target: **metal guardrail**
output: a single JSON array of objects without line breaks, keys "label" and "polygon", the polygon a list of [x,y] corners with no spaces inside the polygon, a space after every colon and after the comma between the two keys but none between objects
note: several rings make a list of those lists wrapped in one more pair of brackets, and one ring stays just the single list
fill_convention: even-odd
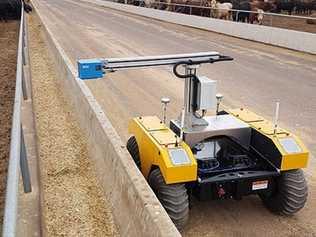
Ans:
[{"label": "metal guardrail", "polygon": [[27,47],[28,45],[26,31],[26,24],[23,4],[22,2],[21,11],[21,17],[19,33],[18,51],[17,58],[16,81],[14,107],[13,112],[11,133],[10,150],[9,162],[7,176],[6,195],[4,213],[2,235],[4,237],[13,237],[16,235],[16,231],[18,212],[19,179],[19,169],[20,167],[23,182],[24,192],[30,192],[32,191],[27,161],[26,150],[24,141],[21,117],[21,113],[22,97],[27,100],[25,77],[26,73],[30,74],[28,65],[29,61],[29,57]]},{"label": "metal guardrail", "polygon": [[[228,9],[217,8],[199,5],[182,4],[174,3],[169,3],[165,2],[157,1],[150,2],[150,6],[146,6],[146,4],[144,0],[132,0],[135,2],[139,2],[141,7],[145,7],[158,6],[159,8],[162,6],[172,6],[185,7],[189,8],[189,15],[192,15],[193,9],[202,9],[209,10],[211,14],[212,9],[213,10],[226,10]],[[270,16],[270,24],[272,27],[272,16],[285,17],[294,19],[311,20],[316,20],[316,17],[299,16],[295,15],[291,15],[283,14],[268,12],[263,12],[262,15]],[[236,13],[235,19],[231,19],[233,20],[237,20],[238,18],[238,14],[241,13],[247,13],[258,14],[258,12],[256,11],[251,11],[235,9],[230,9],[229,11],[233,12],[237,12]],[[125,2],[125,4],[131,4],[126,2]],[[180,14],[181,12],[176,11]]]}]

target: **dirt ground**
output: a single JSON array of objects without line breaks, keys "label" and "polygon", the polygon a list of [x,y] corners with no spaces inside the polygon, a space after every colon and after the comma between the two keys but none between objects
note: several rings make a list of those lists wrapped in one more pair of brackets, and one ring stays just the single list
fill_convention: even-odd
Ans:
[{"label": "dirt ground", "polygon": [[17,47],[18,41],[18,37],[19,21],[10,21],[6,23],[0,21],[0,60],[1,64],[0,69],[0,226],[2,230],[2,223],[4,202],[5,196],[6,182],[6,178],[7,168],[9,156],[10,134],[11,130],[11,119],[13,110],[13,106],[15,90],[16,59]]},{"label": "dirt ground", "polygon": [[94,172],[87,153],[86,141],[78,126],[73,114],[64,97],[57,83],[57,77],[52,68],[54,67],[46,48],[43,40],[40,36],[41,28],[34,16],[30,16],[29,26],[30,34],[30,52],[32,75],[33,97],[37,131],[42,189],[42,207],[46,236],[118,236],[118,232],[113,220],[112,214],[106,199],[104,198],[100,187],[95,177]]}]

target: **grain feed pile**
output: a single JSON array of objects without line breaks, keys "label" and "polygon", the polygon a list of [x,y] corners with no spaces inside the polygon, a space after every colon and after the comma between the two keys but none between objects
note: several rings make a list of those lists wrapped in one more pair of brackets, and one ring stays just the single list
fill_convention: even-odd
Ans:
[{"label": "grain feed pile", "polygon": [[10,140],[11,126],[12,122],[13,104],[15,94],[16,70],[16,59],[18,39],[19,25],[19,21],[0,22],[0,60],[1,64],[0,69],[0,232],[2,228],[2,223],[4,203],[6,186],[7,170],[8,162],[9,158]]},{"label": "grain feed pile", "polygon": [[64,98],[61,90],[56,83],[56,75],[53,69],[54,67],[42,37],[40,37],[41,27],[38,22],[38,19],[34,15],[29,17],[30,43],[30,52],[32,72],[33,97],[37,128],[43,198],[43,213],[46,230],[43,231],[49,236],[119,236],[113,220],[112,214],[106,200],[101,193],[101,188],[97,181],[87,153],[86,141],[80,130],[72,112]]}]

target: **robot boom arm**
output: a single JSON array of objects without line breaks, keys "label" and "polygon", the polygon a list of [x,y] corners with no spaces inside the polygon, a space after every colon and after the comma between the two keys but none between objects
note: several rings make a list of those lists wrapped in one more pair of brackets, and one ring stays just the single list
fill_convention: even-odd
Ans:
[{"label": "robot boom arm", "polygon": [[[150,56],[139,57],[119,58],[97,59],[84,59],[78,60],[78,74],[80,79],[93,79],[102,78],[104,73],[110,72],[114,72],[118,70],[153,67],[172,65],[174,66],[174,72],[179,65],[198,65],[206,63],[216,63],[214,62],[233,60],[231,57],[221,55],[217,52],[199,52],[201,53],[181,54],[168,55]],[[181,78],[185,78],[182,76],[178,76],[181,74],[175,73],[175,75]]]}]

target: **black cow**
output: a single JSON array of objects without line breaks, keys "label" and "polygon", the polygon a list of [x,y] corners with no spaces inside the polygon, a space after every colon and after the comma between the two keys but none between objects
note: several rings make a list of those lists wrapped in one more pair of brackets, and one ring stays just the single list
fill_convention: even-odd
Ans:
[{"label": "black cow", "polygon": [[233,2],[232,0],[233,8],[234,9],[239,10],[243,10],[240,12],[233,11],[232,16],[233,16],[233,20],[239,22],[249,22],[250,17],[250,13],[248,12],[242,12],[245,11],[251,11],[251,7],[250,2],[249,0],[244,0],[238,1],[240,0],[234,0]]},{"label": "black cow", "polygon": [[278,0],[276,3],[277,7],[277,11],[276,12],[280,13],[282,11],[287,11],[289,15],[291,15],[294,9],[295,5],[294,0]]},{"label": "black cow", "polygon": [[0,21],[7,21],[8,17],[8,10],[9,4],[6,2],[0,1]]},{"label": "black cow", "polygon": [[24,1],[26,0],[23,0],[24,4],[24,10],[28,13],[32,11],[32,8],[30,4],[26,2]]},{"label": "black cow", "polygon": [[[0,21],[6,21],[10,19],[19,19],[20,17],[22,4],[21,0],[0,0]],[[24,3],[24,9],[27,13],[28,12],[32,11],[32,7],[27,3]],[[22,0],[23,2],[25,1],[23,0]]]},{"label": "black cow", "polygon": [[315,1],[314,0],[306,2],[307,1],[299,0],[279,0],[276,2],[277,6],[277,12],[286,11],[290,15],[294,13],[299,14],[311,14],[313,9],[314,11],[316,7]]},{"label": "black cow", "polygon": [[20,14],[21,10],[21,2],[18,0],[0,0],[0,20],[2,20],[6,21],[10,19],[19,19]]}]

